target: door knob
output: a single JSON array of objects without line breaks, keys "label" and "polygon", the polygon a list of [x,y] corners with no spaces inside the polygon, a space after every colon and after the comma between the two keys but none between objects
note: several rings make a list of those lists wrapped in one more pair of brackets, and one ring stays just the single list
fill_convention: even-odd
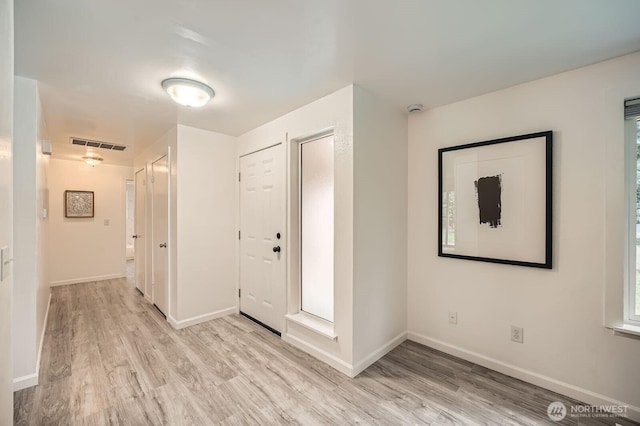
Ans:
[{"label": "door knob", "polygon": [[280,246],[276,246],[274,247],[273,248],[273,252],[275,253],[279,253],[281,250]]},{"label": "door knob", "polygon": [[165,248],[167,247],[167,243],[162,243],[158,246],[161,248]]},{"label": "door knob", "polygon": [[139,236],[137,235],[132,235],[132,238],[135,239],[139,238]]}]

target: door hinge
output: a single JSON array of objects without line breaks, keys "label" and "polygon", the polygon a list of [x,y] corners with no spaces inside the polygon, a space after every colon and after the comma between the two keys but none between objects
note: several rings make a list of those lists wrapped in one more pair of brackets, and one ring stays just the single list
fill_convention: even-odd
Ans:
[{"label": "door hinge", "polygon": [[239,229],[238,234],[238,238],[240,241],[241,237],[241,232]]},{"label": "door hinge", "polygon": [[241,172],[239,172],[238,175],[238,181],[241,182]]},{"label": "door hinge", "polygon": [[241,295],[241,289],[238,289],[238,296],[240,299]]}]

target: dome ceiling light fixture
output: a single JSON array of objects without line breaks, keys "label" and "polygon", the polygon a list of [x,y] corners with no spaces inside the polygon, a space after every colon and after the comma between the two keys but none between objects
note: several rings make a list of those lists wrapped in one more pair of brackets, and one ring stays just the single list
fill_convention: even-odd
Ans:
[{"label": "dome ceiling light fixture", "polygon": [[90,155],[83,156],[82,159],[86,163],[92,167],[94,167],[100,164],[101,164],[104,159],[103,158],[96,155],[94,155],[88,154]]},{"label": "dome ceiling light fixture", "polygon": [[201,82],[185,78],[169,78],[162,81],[161,86],[171,97],[176,103],[190,107],[201,107],[207,104],[211,98],[215,97],[215,93],[211,87]]}]

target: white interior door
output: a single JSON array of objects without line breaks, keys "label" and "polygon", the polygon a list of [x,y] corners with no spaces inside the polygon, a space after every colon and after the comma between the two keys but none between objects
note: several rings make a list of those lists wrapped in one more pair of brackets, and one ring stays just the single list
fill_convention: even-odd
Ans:
[{"label": "white interior door", "polygon": [[240,160],[241,181],[240,186],[240,225],[241,229],[240,250],[240,311],[263,323],[279,332],[283,329],[286,300],[284,240],[285,209],[284,196],[284,174],[283,145],[278,145],[273,147],[244,156]]},{"label": "white interior door", "polygon": [[146,264],[145,241],[144,237],[145,229],[145,201],[146,196],[145,189],[145,169],[142,169],[135,173],[134,208],[134,246],[135,282],[136,288],[144,294],[146,291]]},{"label": "white interior door", "polygon": [[166,155],[152,163],[152,227],[153,231],[152,240],[152,260],[153,280],[152,301],[161,312],[166,315],[168,312],[168,251],[167,247],[168,237],[168,209],[169,167],[168,158]]}]

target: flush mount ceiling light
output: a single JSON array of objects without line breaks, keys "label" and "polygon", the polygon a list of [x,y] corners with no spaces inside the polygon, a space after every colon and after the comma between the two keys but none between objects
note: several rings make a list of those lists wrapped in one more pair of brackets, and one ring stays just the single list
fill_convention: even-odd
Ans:
[{"label": "flush mount ceiling light", "polygon": [[82,158],[86,163],[92,167],[94,167],[100,164],[104,159],[101,157],[93,155],[86,155],[88,156],[83,156]]},{"label": "flush mount ceiling light", "polygon": [[182,105],[192,107],[201,107],[208,103],[211,98],[215,96],[215,94],[212,88],[205,84],[194,80],[183,78],[170,78],[162,81],[162,87],[171,97],[174,101]]}]

